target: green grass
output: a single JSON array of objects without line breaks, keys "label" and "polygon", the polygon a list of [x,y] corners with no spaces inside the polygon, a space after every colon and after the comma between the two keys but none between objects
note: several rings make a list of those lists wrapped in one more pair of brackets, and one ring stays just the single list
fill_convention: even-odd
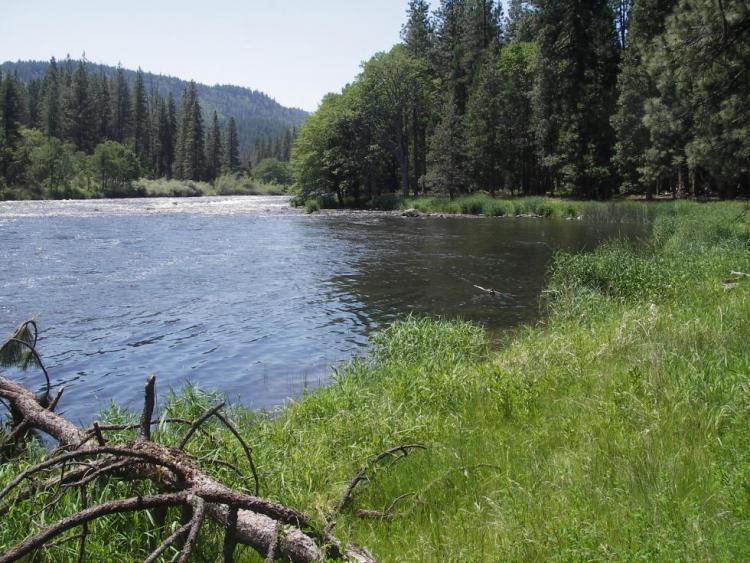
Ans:
[{"label": "green grass", "polygon": [[250,178],[233,175],[222,175],[215,180],[213,184],[206,182],[172,179],[168,180],[164,178],[155,180],[141,179],[134,183],[134,187],[144,197],[189,197],[241,195],[282,195],[286,193],[285,188],[279,185],[266,183]]},{"label": "green grass", "polygon": [[[254,449],[265,495],[295,506],[321,522],[354,472],[371,455],[396,444],[419,442],[429,447],[392,466],[383,466],[355,497],[352,508],[384,509],[399,495],[412,493],[397,506],[393,520],[361,520],[350,510],[338,518],[336,533],[345,540],[368,546],[380,561],[624,560],[750,560],[750,365],[750,280],[729,279],[731,270],[750,272],[750,226],[740,204],[659,204],[649,214],[654,223],[650,243],[634,247],[614,242],[585,255],[558,255],[551,270],[544,320],[510,334],[492,350],[483,331],[472,324],[415,318],[398,322],[375,337],[371,355],[355,361],[335,375],[332,386],[312,392],[272,417],[237,408],[231,413]],[[95,528],[91,558],[136,560],[144,556],[151,527],[143,515],[111,519]],[[209,426],[210,437],[197,436],[189,449],[198,456],[218,456],[239,464],[245,475],[204,464],[228,484],[244,487],[249,470],[235,441],[217,426]],[[0,549],[74,508],[77,493],[71,493],[55,507],[33,518],[28,504],[19,505],[0,529]],[[167,412],[194,417],[214,398],[191,388],[168,401]],[[220,551],[220,540],[210,528],[204,533],[202,551]],[[50,560],[75,560],[75,545],[48,552]],[[174,444],[179,433],[160,428],[158,438]],[[19,466],[8,463],[0,466],[0,484]],[[130,485],[112,485],[96,494],[103,499]],[[248,550],[241,551],[241,560],[261,561]],[[109,418],[134,418],[114,408]],[[526,209],[548,202],[525,202]]]},{"label": "green grass", "polygon": [[[644,202],[625,200],[605,202],[565,200],[537,196],[514,198],[493,197],[485,193],[479,193],[450,199],[443,196],[423,196],[406,198],[392,194],[377,197],[369,202],[360,202],[343,206],[347,208],[366,209],[387,211],[415,209],[425,214],[470,215],[492,217],[533,217],[583,220],[588,222],[649,223],[658,215],[680,213],[682,202]],[[342,208],[334,198],[328,196],[308,197],[299,195],[292,199],[292,205],[303,206],[309,201],[315,201],[320,208]]]},{"label": "green grass", "polygon": [[[670,203],[650,203],[630,201],[602,202],[563,200],[540,197],[531,197],[508,199],[491,197],[487,194],[477,194],[450,199],[443,197],[434,197],[424,196],[402,199],[398,207],[403,210],[414,208],[423,213],[440,214],[461,214],[494,217],[530,216],[535,217],[569,219],[580,219],[592,222],[650,222],[654,216],[664,212],[656,208],[673,209],[680,207]],[[380,207],[374,203],[374,208]]]}]

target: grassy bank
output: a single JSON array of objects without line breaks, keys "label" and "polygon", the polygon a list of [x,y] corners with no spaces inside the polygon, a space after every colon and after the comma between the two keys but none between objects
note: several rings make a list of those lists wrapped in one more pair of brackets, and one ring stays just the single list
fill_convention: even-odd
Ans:
[{"label": "grassy bank", "polygon": [[[232,414],[253,446],[262,481],[262,493],[302,509],[320,521],[336,502],[344,486],[367,457],[396,444],[419,442],[429,446],[395,465],[381,468],[356,496],[352,507],[382,510],[403,494],[391,520],[362,520],[349,511],[338,518],[337,533],[343,538],[368,546],[381,561],[492,561],[525,559],[708,560],[750,560],[750,363],[750,280],[730,276],[731,271],[750,272],[750,222],[740,204],[655,205],[651,243],[634,249],[622,243],[609,243],[589,255],[559,255],[551,272],[545,321],[518,330],[498,349],[490,350],[482,330],[469,324],[420,319],[399,322],[376,337],[370,359],[357,360],[336,375],[333,385],[310,394],[272,418],[237,408]],[[135,560],[145,556],[151,527],[143,515],[113,519],[94,527],[89,557],[104,559],[125,551]],[[65,512],[78,500],[74,492],[56,506],[32,517],[28,505],[19,506],[0,527],[0,549]],[[220,457],[236,463],[250,475],[238,445],[217,426],[191,443],[191,452],[208,459]],[[190,389],[170,402],[169,413],[196,416],[213,398]],[[227,483],[242,487],[248,483],[232,470],[204,463]],[[52,560],[75,559],[75,542],[48,552]],[[203,552],[220,551],[220,538],[204,532]],[[18,467],[8,463],[0,466],[0,483],[6,482]],[[162,429],[160,438],[174,443],[178,436]],[[243,561],[260,560],[248,551],[242,551]],[[133,418],[127,413],[112,411],[110,418]],[[131,485],[109,485],[121,493]],[[113,491],[103,487],[98,494],[104,498]]]},{"label": "grassy bank", "polygon": [[80,186],[66,190],[47,190],[33,195],[22,190],[0,189],[0,201],[40,199],[76,199],[125,198],[194,197],[245,195],[287,195],[287,187],[282,185],[244,176],[224,175],[217,178],[211,183],[202,181],[159,178],[155,179],[142,178],[124,184],[108,192],[104,192],[96,186],[90,189]]},{"label": "grassy bank", "polygon": [[[649,222],[660,212],[655,207],[662,207],[671,212],[680,209],[672,202],[663,202],[651,203],[623,200],[607,202],[585,201],[539,197],[505,198],[493,197],[484,193],[453,198],[424,196],[405,198],[397,196],[383,196],[365,204],[347,206],[351,208],[391,211],[403,211],[414,209],[424,214],[468,215],[491,217],[513,217],[526,216],[608,222]],[[304,199],[297,197],[291,203],[304,207],[310,213],[324,209],[334,209],[339,207],[334,199],[317,197]]]},{"label": "grassy bank", "polygon": [[156,180],[142,179],[135,182],[133,187],[142,197],[190,197],[240,195],[285,195],[285,188],[277,184],[267,183],[247,177],[225,175],[219,177],[212,183],[196,181],[158,179]]}]

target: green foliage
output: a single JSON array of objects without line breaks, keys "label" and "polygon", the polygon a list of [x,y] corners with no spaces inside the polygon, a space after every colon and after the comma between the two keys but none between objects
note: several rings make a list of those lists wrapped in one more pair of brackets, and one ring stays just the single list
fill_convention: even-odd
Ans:
[{"label": "green foliage", "polygon": [[304,203],[305,211],[309,214],[315,213],[321,209],[321,205],[318,198],[308,198]]},{"label": "green foliage", "polygon": [[227,127],[225,145],[224,143],[225,150],[224,152],[225,158],[224,164],[226,169],[231,173],[238,171],[240,165],[239,150],[239,143],[236,126],[235,118],[230,118]]},{"label": "green foliage", "polygon": [[441,119],[434,131],[429,142],[429,151],[427,156],[428,170],[426,184],[430,189],[438,193],[447,194],[452,198],[458,193],[465,191],[467,186],[466,159],[464,143],[464,129],[455,98],[451,95],[445,101]]},{"label": "green foliage", "polygon": [[[0,77],[0,176],[3,180],[3,197],[83,197],[137,195],[133,192],[101,185],[85,158],[76,156],[73,179],[60,179],[56,173],[48,178],[40,178],[42,171],[49,168],[50,158],[40,154],[44,162],[33,163],[29,150],[19,151],[22,128],[43,131],[49,138],[69,144],[77,154],[92,155],[97,147],[108,141],[114,141],[132,150],[136,156],[141,175],[149,179],[178,177],[184,180],[214,180],[222,174],[237,174],[244,170],[240,154],[249,138],[263,144],[266,155],[288,161],[297,125],[305,112],[292,110],[289,115],[291,128],[274,123],[274,107],[281,108],[273,101],[266,108],[256,107],[241,116],[242,130],[234,118],[214,111],[206,135],[204,131],[203,110],[214,106],[201,95],[207,95],[214,102],[217,89],[224,90],[231,87],[211,88],[162,77],[92,64],[85,60],[73,61],[68,58],[60,66],[54,58],[49,64],[30,62],[4,63],[0,66],[13,71]],[[253,121],[258,130],[247,131],[248,114],[263,113],[262,123]],[[262,180],[253,192],[279,192]],[[244,156],[248,172],[254,154],[247,152]],[[236,89],[235,97],[241,107],[243,89]],[[264,99],[260,93],[253,92],[250,97]],[[244,189],[232,192],[248,193],[252,190]],[[181,101],[177,112],[176,94]],[[186,86],[181,93],[177,84]]]},{"label": "green foliage", "polygon": [[225,174],[217,178],[214,184],[214,192],[218,195],[283,195],[285,193],[285,187],[273,182],[269,183],[262,180],[236,174]]},{"label": "green foliage", "polygon": [[103,194],[109,197],[119,197],[133,195],[140,195],[137,190],[133,189],[132,182],[140,176],[140,172],[137,157],[132,150],[114,141],[108,141],[97,146],[92,158],[93,170],[100,183]]},{"label": "green foliage", "polygon": [[642,298],[648,300],[654,300],[665,296],[675,289],[669,272],[665,270],[666,265],[650,257],[642,257],[625,243],[618,242],[605,244],[591,254],[583,255],[562,255],[557,258],[553,275],[550,282],[553,290],[580,292],[584,290],[598,290],[610,297],[626,299]]},{"label": "green foliage", "polygon": [[149,179],[142,178],[133,183],[135,191],[142,194],[146,197],[197,197],[210,195],[214,195],[212,186],[205,182],[194,181],[190,180],[164,179],[149,180]]},{"label": "green foliage", "polygon": [[[610,197],[612,184],[610,161],[615,136],[609,122],[614,109],[618,59],[614,21],[608,2],[601,0],[589,3],[582,7],[576,2],[539,0],[537,4],[537,38],[539,49],[536,67],[536,81],[533,95],[534,119],[541,161],[553,178],[566,192],[589,198]],[[561,35],[569,38],[564,43],[558,40]]]},{"label": "green foliage", "polygon": [[292,184],[293,180],[291,169],[289,164],[272,158],[268,158],[259,162],[253,169],[253,177],[265,183],[274,183],[283,186],[288,186]]},{"label": "green foliage", "polygon": [[191,81],[183,94],[180,116],[180,126],[175,160],[176,174],[180,179],[203,179],[205,174],[204,130],[202,114],[197,93],[197,87],[195,82]]}]

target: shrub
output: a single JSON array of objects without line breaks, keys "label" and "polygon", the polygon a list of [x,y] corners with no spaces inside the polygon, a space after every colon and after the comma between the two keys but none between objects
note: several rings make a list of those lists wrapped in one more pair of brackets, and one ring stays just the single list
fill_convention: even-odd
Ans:
[{"label": "shrub", "polygon": [[273,158],[266,158],[259,162],[253,170],[252,174],[254,178],[264,183],[271,184],[277,184],[285,186],[291,185],[293,181],[292,172],[289,163],[283,162]]},{"label": "shrub", "polygon": [[318,198],[310,198],[305,201],[305,211],[309,214],[320,211],[321,205]]}]

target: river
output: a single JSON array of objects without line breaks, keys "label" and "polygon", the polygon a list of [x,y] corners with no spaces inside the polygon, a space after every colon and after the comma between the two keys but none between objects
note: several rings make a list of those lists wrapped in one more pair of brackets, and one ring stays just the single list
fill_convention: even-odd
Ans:
[{"label": "river", "polygon": [[[471,320],[497,332],[537,318],[546,271],[555,250],[588,250],[606,238],[637,233],[638,228],[567,221],[522,219],[438,218],[405,219],[395,215],[371,213],[328,213],[309,215],[290,208],[285,197],[218,197],[214,198],[23,202],[0,202],[0,335],[9,335],[22,320],[36,317],[42,330],[39,348],[55,384],[67,384],[61,408],[72,420],[87,422],[112,399],[125,406],[139,407],[145,376],[157,375],[161,393],[189,382],[219,391],[254,408],[272,408],[300,395],[303,389],[325,384],[331,367],[365,351],[369,335],[392,320],[410,313]],[[40,373],[9,374],[39,388]],[[474,284],[499,290],[495,296],[476,290]]]}]

